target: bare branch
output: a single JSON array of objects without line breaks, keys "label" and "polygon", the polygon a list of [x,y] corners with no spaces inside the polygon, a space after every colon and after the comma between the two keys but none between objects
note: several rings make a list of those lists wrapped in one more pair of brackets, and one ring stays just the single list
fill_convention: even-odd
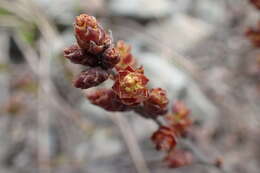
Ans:
[{"label": "bare branch", "polygon": [[140,149],[136,138],[132,131],[131,126],[130,128],[129,124],[126,119],[123,115],[119,113],[116,113],[112,114],[111,112],[110,117],[111,119],[119,128],[125,141],[131,155],[133,161],[138,172],[139,173],[148,173],[150,172],[147,167],[145,160],[142,153]]}]

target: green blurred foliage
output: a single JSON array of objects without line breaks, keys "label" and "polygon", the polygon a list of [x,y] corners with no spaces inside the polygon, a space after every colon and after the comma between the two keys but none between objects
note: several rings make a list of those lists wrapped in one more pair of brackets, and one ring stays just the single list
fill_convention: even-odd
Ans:
[{"label": "green blurred foliage", "polygon": [[35,24],[31,24],[25,23],[21,25],[18,29],[20,35],[22,39],[26,42],[31,45],[33,45],[37,39],[38,34],[38,30],[36,25]]},{"label": "green blurred foliage", "polygon": [[12,13],[5,9],[0,7],[0,16],[9,15],[13,14]]}]

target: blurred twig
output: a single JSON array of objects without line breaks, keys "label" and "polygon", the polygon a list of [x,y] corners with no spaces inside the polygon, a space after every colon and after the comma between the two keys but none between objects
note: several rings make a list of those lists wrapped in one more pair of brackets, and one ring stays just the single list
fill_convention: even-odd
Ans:
[{"label": "blurred twig", "polygon": [[[39,172],[46,173],[51,173],[51,168],[49,164],[44,164],[44,165],[41,163],[49,163],[51,159],[50,157],[50,153],[49,128],[49,113],[50,115],[48,100],[45,93],[44,89],[40,87],[38,91],[38,137],[38,164]],[[40,58],[38,65],[38,67],[36,66],[38,68],[39,86],[42,86],[49,87],[48,83],[47,85],[44,84],[48,78],[50,70],[49,67],[49,58],[45,58]],[[45,47],[44,44],[41,44],[41,54],[43,57],[47,56],[48,57],[48,52]]]},{"label": "blurred twig", "polygon": [[[85,131],[87,129],[92,129],[93,125],[89,122],[85,120],[85,121],[80,120],[80,114],[79,112],[75,110],[58,95],[55,87],[53,83],[50,78],[49,76],[42,84],[42,86],[45,92],[48,96],[49,97],[49,101],[60,111],[65,115],[70,118]],[[19,34],[15,33],[14,38],[18,46],[22,52],[26,60],[33,71],[36,75],[39,75],[38,69],[39,59],[40,59],[38,55],[31,46],[24,41],[20,38]],[[44,58],[51,58],[49,57],[41,57]]]},{"label": "blurred twig", "polygon": [[43,10],[36,5],[32,0],[17,0],[19,1],[27,8],[25,9],[29,9],[33,15],[33,17],[34,21],[43,35],[43,36],[48,42],[53,44],[54,45],[56,44],[60,46],[64,45],[62,40],[59,36],[58,32],[55,26],[48,17],[44,14]]},{"label": "blurred twig", "polygon": [[133,161],[138,172],[139,173],[148,173],[150,172],[147,167],[145,160],[142,153],[140,149],[136,138],[132,131],[130,126],[126,119],[123,115],[119,113],[116,113],[112,114],[111,112],[110,117],[111,119],[119,128],[125,141],[128,148]]},{"label": "blurred twig", "polygon": [[200,149],[195,146],[190,140],[186,139],[181,139],[180,142],[181,145],[185,147],[192,152],[195,157],[196,157],[198,165],[199,164],[201,164],[207,166],[212,167],[217,169],[223,173],[227,173],[227,171],[224,167],[223,165],[222,165],[218,167],[218,165],[216,165],[215,161],[211,161],[211,159],[209,158],[200,151]]},{"label": "blurred twig", "polygon": [[42,33],[45,40],[50,42],[54,45],[62,46],[63,44],[62,39],[60,38],[56,28],[54,24],[49,20],[45,14],[44,16],[43,10],[38,7],[33,1],[29,0],[18,0],[16,1],[0,1],[0,7],[9,11],[17,17],[24,20],[24,21],[31,22],[35,23],[40,31]]}]

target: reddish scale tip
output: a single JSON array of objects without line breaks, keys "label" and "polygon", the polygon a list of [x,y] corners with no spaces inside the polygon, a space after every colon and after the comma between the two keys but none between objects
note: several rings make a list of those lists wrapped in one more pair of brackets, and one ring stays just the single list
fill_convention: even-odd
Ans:
[{"label": "reddish scale tip", "polygon": [[94,16],[90,16],[86,14],[81,14],[81,15],[76,17],[75,23],[76,27],[80,28],[81,29],[86,29],[88,27],[96,28],[98,25],[96,18]]},{"label": "reddish scale tip", "polygon": [[84,14],[80,14],[82,15],[76,17],[74,27],[75,34],[78,44],[85,52],[90,53],[94,55],[98,55],[102,53],[106,49],[110,46],[112,40],[111,40],[110,36],[109,36],[98,22],[95,17]]}]

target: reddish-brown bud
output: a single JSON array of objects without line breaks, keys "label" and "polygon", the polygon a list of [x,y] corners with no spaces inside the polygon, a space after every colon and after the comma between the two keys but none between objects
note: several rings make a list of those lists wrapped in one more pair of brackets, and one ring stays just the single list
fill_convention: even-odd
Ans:
[{"label": "reddish-brown bud", "polygon": [[74,81],[74,85],[76,88],[87,89],[96,86],[100,84],[106,80],[107,80],[109,76],[108,72],[99,67],[95,67],[97,68],[91,68],[86,70],[82,72],[81,72],[79,76],[77,76],[76,80]]},{"label": "reddish-brown bud", "polygon": [[183,102],[177,101],[173,104],[172,108],[172,112],[175,114],[178,114],[180,118],[181,117],[185,117],[189,115],[190,113],[190,111]]},{"label": "reddish-brown bud", "polygon": [[19,96],[14,96],[10,98],[10,99],[7,103],[3,105],[3,108],[1,105],[1,109],[7,113],[11,115],[20,115],[23,110],[26,109],[26,106],[23,101],[24,101],[22,96],[18,95]]},{"label": "reddish-brown bud", "polygon": [[260,0],[249,0],[256,8],[260,10]]},{"label": "reddish-brown bud", "polygon": [[75,23],[74,25],[75,35],[78,43],[80,47],[89,53],[97,55],[98,54],[104,51],[111,43],[111,39],[109,35],[108,35],[97,21],[95,17],[87,15],[88,14],[80,14],[82,15],[76,17]]},{"label": "reddish-brown bud", "polygon": [[118,50],[113,47],[109,47],[111,48],[106,49],[103,54],[102,57],[102,67],[107,69],[112,68],[120,61],[119,53]]},{"label": "reddish-brown bud", "polygon": [[251,42],[255,47],[260,47],[260,21],[259,21],[257,26],[254,28],[250,27],[246,30],[245,34],[246,36]]},{"label": "reddish-brown bud", "polygon": [[116,45],[116,49],[119,51],[120,59],[119,63],[116,65],[116,69],[118,70],[127,68],[129,66],[134,66],[136,62],[135,63],[135,59],[131,53],[131,46],[125,43],[125,42],[121,40],[119,41],[118,41]]},{"label": "reddish-brown bud", "polygon": [[186,151],[180,150],[172,150],[172,151],[168,153],[168,155],[164,158],[164,162],[171,168],[178,168],[183,166],[190,165],[192,162],[193,158],[191,153]]},{"label": "reddish-brown bud", "polygon": [[219,157],[220,158],[216,158],[215,162],[214,160],[214,165],[218,168],[222,168],[223,166],[223,162],[224,164],[223,158]]},{"label": "reddish-brown bud", "polygon": [[176,145],[177,144],[176,135],[174,129],[166,127],[167,126],[162,126],[152,135],[151,139],[156,146],[157,151],[158,150],[162,150],[169,151],[173,149]]},{"label": "reddish-brown bud", "polygon": [[115,93],[117,94],[124,104],[129,105],[133,105],[138,104],[144,101],[148,96],[148,91],[146,85],[149,81],[147,77],[143,74],[143,69],[141,68],[136,70],[129,66],[125,69],[119,71],[117,77],[116,75],[115,83],[112,88]]},{"label": "reddish-brown bud", "polygon": [[248,71],[251,76],[256,80],[259,80],[260,78],[260,55],[257,55],[257,57],[255,63],[250,64],[249,69],[249,71]]},{"label": "reddish-brown bud", "polygon": [[174,128],[177,134],[181,136],[185,135],[185,132],[186,134],[188,128],[192,125],[192,121],[189,116],[188,116],[190,112],[186,106],[181,102],[176,102],[173,106],[173,113],[169,114],[165,116],[164,117],[164,118],[169,125],[170,127]]},{"label": "reddish-brown bud", "polygon": [[99,106],[108,111],[126,111],[128,107],[126,105],[122,104],[120,100],[116,94],[110,89],[100,89],[88,94],[87,97],[90,101],[93,104]]},{"label": "reddish-brown bud", "polygon": [[76,64],[80,64],[82,65],[94,67],[99,65],[99,58],[95,56],[85,53],[84,52],[79,46],[75,44],[68,48],[64,49],[64,56],[68,59],[73,63]]},{"label": "reddish-brown bud", "polygon": [[155,88],[150,90],[148,99],[144,101],[144,109],[147,114],[152,117],[155,117],[159,115],[163,115],[167,113],[167,108],[169,101],[167,97],[166,91],[160,88]]}]

